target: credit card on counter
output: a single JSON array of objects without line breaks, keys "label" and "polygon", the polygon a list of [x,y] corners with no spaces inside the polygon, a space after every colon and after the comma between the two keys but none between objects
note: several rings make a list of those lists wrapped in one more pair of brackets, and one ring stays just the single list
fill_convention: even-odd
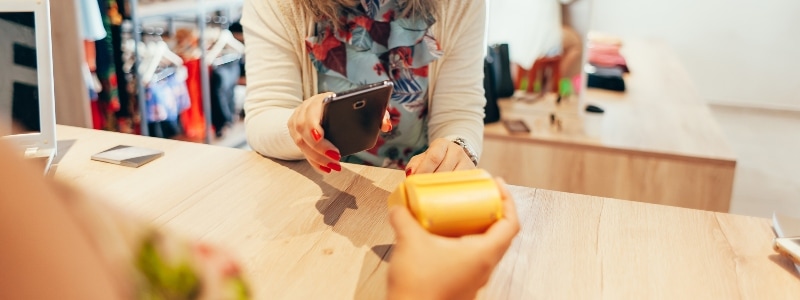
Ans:
[{"label": "credit card on counter", "polygon": [[115,164],[130,167],[137,168],[154,160],[164,155],[164,151],[139,147],[123,145],[120,145],[101,152],[94,155],[90,158],[93,160]]}]

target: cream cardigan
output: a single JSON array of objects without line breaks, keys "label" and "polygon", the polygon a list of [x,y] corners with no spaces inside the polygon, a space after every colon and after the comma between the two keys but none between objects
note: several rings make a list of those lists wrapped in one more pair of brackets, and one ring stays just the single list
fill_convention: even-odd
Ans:
[{"label": "cream cardigan", "polygon": [[[317,73],[310,60],[305,45],[305,39],[313,33],[314,23],[310,16],[293,4],[295,0],[246,0],[241,22],[244,28],[246,48],[247,93],[245,106],[247,139],[251,147],[262,155],[285,160],[297,160],[305,158],[290,136],[287,123],[294,110],[305,99],[317,94]],[[444,51],[444,55],[430,66],[428,139],[461,137],[474,149],[479,157],[482,149],[485,98],[483,86],[483,65],[486,6],[485,0],[449,0],[437,22],[431,29]]]}]

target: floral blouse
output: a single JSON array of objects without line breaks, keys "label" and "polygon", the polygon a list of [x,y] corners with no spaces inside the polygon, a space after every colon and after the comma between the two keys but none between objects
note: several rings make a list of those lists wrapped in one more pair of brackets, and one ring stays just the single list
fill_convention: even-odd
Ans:
[{"label": "floral blouse", "polygon": [[361,0],[362,5],[345,10],[346,20],[340,30],[336,30],[329,20],[317,22],[315,35],[306,39],[309,56],[317,71],[320,92],[340,92],[371,83],[390,80],[394,83],[394,90],[390,101],[389,110],[393,127],[391,132],[381,134],[374,148],[343,158],[342,161],[369,165],[402,169],[414,155],[424,152],[428,145],[427,128],[428,106],[428,65],[441,57],[443,52],[438,42],[428,30],[435,22],[434,18],[416,19],[396,17],[403,8],[404,0]]}]

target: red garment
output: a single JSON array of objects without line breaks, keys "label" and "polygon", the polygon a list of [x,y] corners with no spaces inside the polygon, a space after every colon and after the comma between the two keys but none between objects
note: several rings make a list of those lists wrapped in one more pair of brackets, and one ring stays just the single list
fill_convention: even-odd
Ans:
[{"label": "red garment", "polygon": [[105,122],[105,114],[104,114],[106,106],[105,104],[98,101],[90,101],[93,127],[93,128],[97,130],[103,130]]},{"label": "red garment", "polygon": [[[94,94],[94,98],[90,99],[91,107],[92,124],[94,129],[102,130],[105,122],[105,118],[100,106],[98,102],[98,98],[97,94]],[[88,66],[89,70],[94,74],[96,70],[96,53],[95,42],[93,41],[83,40],[84,46],[85,61]]]},{"label": "red garment", "polygon": [[203,110],[201,78],[200,73],[200,59],[193,59],[185,62],[184,64],[187,70],[188,77],[186,82],[191,105],[187,110],[180,114],[181,123],[186,137],[191,140],[204,140],[206,132],[205,130],[206,126]]}]

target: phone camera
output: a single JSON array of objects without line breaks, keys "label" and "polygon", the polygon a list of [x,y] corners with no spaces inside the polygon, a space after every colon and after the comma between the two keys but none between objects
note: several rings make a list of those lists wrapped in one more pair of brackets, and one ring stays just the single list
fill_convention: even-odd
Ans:
[{"label": "phone camera", "polygon": [[366,106],[366,100],[358,100],[360,101],[356,101],[353,105],[353,108],[356,109],[360,109]]}]

